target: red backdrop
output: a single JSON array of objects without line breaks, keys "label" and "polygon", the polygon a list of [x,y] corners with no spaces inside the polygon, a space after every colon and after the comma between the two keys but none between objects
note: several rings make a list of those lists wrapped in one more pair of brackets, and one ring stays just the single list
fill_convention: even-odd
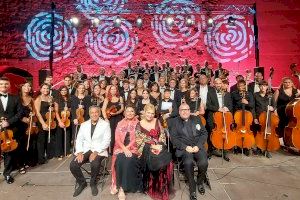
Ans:
[{"label": "red backdrop", "polygon": [[[209,31],[203,22],[208,16],[196,15],[196,25],[189,29],[180,29],[179,25],[171,30],[164,30],[159,16],[147,15],[142,15],[144,25],[142,29],[137,28],[133,23],[137,16],[132,14],[120,15],[129,22],[124,23],[121,32],[104,29],[108,26],[102,26],[102,31],[108,31],[100,36],[97,27],[91,28],[91,22],[83,11],[75,7],[74,2],[67,0],[56,0],[57,11],[65,18],[57,19],[63,21],[75,15],[80,19],[79,27],[72,27],[69,23],[64,24],[63,37],[56,39],[66,43],[61,50],[58,49],[54,57],[57,61],[53,65],[55,82],[61,80],[63,76],[75,70],[76,65],[82,64],[84,70],[88,75],[92,75],[98,71],[99,67],[106,67],[109,72],[111,66],[118,71],[125,67],[128,60],[147,62],[152,63],[156,60],[161,63],[169,60],[172,66],[183,63],[184,58],[189,59],[192,64],[202,63],[207,60],[215,66],[218,61],[223,61],[225,67],[233,72],[232,77],[237,73],[244,73],[246,69],[255,67],[254,49],[250,38],[253,34],[252,26],[253,22],[252,15],[240,15],[236,17],[239,24],[234,28],[223,25],[227,18],[214,14],[210,17],[215,18],[215,26]],[[278,85],[282,77],[290,74],[288,67],[291,62],[299,62],[300,5],[300,1],[284,0],[275,1],[269,0],[252,1],[248,0],[218,1],[222,4],[239,5],[257,3],[257,17],[259,34],[260,66],[264,66],[266,73],[271,65],[275,67],[274,86]],[[27,70],[35,77],[34,82],[36,88],[38,84],[38,69],[49,67],[44,55],[36,55],[44,52],[34,49],[33,42],[37,46],[39,45],[34,37],[36,33],[34,20],[40,18],[36,15],[49,10],[51,0],[29,2],[14,0],[0,2],[0,12],[1,16],[0,25],[0,57],[0,67],[17,67]],[[236,41],[235,45],[226,45],[226,41],[234,41],[234,35],[227,36],[230,29],[238,29],[242,27],[242,30],[235,30],[238,38],[238,32],[246,34],[239,36],[246,42]],[[117,40],[122,41],[126,41],[123,46],[116,47]],[[50,39],[46,35],[41,35],[39,41]],[[160,3],[164,0],[142,1],[152,3]],[[99,47],[107,45],[107,42],[111,44],[107,50]],[[142,2],[137,0],[129,0],[127,3]],[[175,32],[182,31],[180,35],[171,35]],[[98,44],[97,41],[106,41],[106,44]],[[192,2],[197,3],[202,1],[195,0]],[[112,46],[118,48],[117,52]],[[121,33],[122,37],[116,38]],[[65,32],[69,34],[67,38]],[[218,44],[218,48],[213,48]],[[103,39],[96,38],[103,37]]]}]

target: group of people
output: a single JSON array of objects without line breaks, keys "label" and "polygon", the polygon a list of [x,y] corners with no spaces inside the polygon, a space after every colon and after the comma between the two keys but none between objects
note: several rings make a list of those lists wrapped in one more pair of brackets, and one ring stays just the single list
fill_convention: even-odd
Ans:
[{"label": "group of people", "polygon": [[[12,169],[18,169],[21,174],[26,173],[27,166],[32,166],[45,164],[50,159],[56,158],[60,160],[65,156],[75,155],[70,164],[70,170],[78,183],[73,196],[78,196],[87,185],[80,167],[87,162],[91,162],[91,179],[90,184],[93,196],[98,194],[97,179],[102,159],[111,156],[112,163],[111,168],[112,181],[111,194],[117,194],[119,199],[126,199],[125,192],[145,192],[154,199],[169,199],[173,191],[173,174],[174,162],[180,159],[189,185],[190,199],[197,199],[196,191],[197,185],[200,195],[205,193],[204,183],[208,166],[208,159],[213,155],[223,157],[226,161],[230,161],[228,154],[223,154],[212,144],[211,134],[215,127],[214,112],[229,112],[233,114],[242,109],[250,111],[254,119],[250,129],[256,134],[255,125],[259,125],[258,116],[269,109],[279,114],[280,120],[277,134],[282,138],[284,126],[289,122],[284,112],[286,105],[300,94],[294,85],[291,78],[284,78],[278,90],[274,92],[271,106],[269,102],[270,84],[265,80],[261,72],[255,72],[254,81],[249,83],[241,74],[236,77],[237,83],[229,88],[228,76],[229,72],[219,64],[217,70],[213,71],[207,61],[202,68],[198,65],[193,68],[186,60],[183,66],[171,67],[169,61],[161,66],[156,61],[152,67],[147,64],[143,67],[139,61],[134,67],[130,62],[127,67],[117,75],[113,71],[110,77],[105,73],[105,69],[101,68],[98,76],[88,77],[78,66],[76,72],[65,76],[63,85],[56,91],[52,86],[52,76],[47,76],[38,93],[34,95],[31,83],[27,82],[21,85],[18,97],[8,93],[11,81],[4,77],[0,77],[0,106],[1,130],[11,129],[18,144],[16,150],[2,152],[4,159],[4,177],[7,183],[13,183],[14,179],[11,175]],[[194,179],[194,163],[198,168],[197,180]],[[245,149],[244,154],[249,155],[251,149]],[[259,152],[254,147],[253,152]]]}]

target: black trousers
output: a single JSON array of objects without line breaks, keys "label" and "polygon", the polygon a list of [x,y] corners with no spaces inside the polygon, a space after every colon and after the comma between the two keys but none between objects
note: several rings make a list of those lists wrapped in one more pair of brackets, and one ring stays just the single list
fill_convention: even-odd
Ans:
[{"label": "black trousers", "polygon": [[[84,154],[84,156],[83,161],[80,163],[77,162],[79,161],[75,161],[75,158],[77,157],[74,157],[70,164],[70,170],[73,175],[75,178],[78,184],[84,184],[86,181],[84,176],[80,167],[84,164],[88,162],[89,162],[89,158],[92,153],[93,152],[89,151]],[[101,165],[101,161],[106,157],[99,156],[99,155],[90,163],[91,167],[91,174],[90,185],[96,185],[97,183],[97,176],[99,173]]]},{"label": "black trousers", "polygon": [[16,151],[15,149],[14,151],[5,153],[3,153],[4,161],[4,167],[3,176],[9,176],[13,170],[13,165],[15,161]]},{"label": "black trousers", "polygon": [[205,150],[201,149],[196,153],[189,153],[186,151],[184,151],[182,158],[182,159],[184,166],[185,174],[188,180],[189,188],[190,192],[196,192],[196,183],[194,177],[194,161],[195,161],[198,168],[197,184],[202,184],[205,179],[206,174],[208,166],[207,154]]},{"label": "black trousers", "polygon": [[[66,128],[66,133],[63,128],[58,127],[56,130],[56,141],[55,154],[57,157],[66,155],[65,154],[65,143],[66,145],[66,153],[67,155],[70,154],[71,150],[71,128]],[[65,142],[65,138],[66,136],[66,140]]]},{"label": "black trousers", "polygon": [[50,131],[50,143],[48,143],[48,131],[45,131],[43,130],[38,133],[37,140],[37,146],[38,160],[38,164],[44,164],[46,161],[46,159],[51,159],[55,156],[56,138],[56,131],[55,129]]}]

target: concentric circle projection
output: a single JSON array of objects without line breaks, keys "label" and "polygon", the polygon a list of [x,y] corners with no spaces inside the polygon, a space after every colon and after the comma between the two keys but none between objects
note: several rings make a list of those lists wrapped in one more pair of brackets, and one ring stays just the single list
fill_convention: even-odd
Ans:
[{"label": "concentric circle projection", "polygon": [[[38,60],[43,61],[49,60],[50,49],[51,17],[51,13],[46,12],[42,12],[34,16],[24,33],[24,37],[26,41],[26,46],[30,53],[34,58]],[[77,42],[77,33],[76,29],[72,25],[70,21],[64,20],[62,16],[58,14],[55,14],[54,17],[55,18],[53,43],[54,53],[53,51],[54,58],[54,62],[64,59],[70,56],[75,43]]]},{"label": "concentric circle projection", "polygon": [[[156,13],[159,13],[159,15],[154,15],[153,20],[152,18],[151,26],[153,30],[153,34],[159,44],[165,48],[169,48],[172,49],[176,48],[183,49],[189,48],[195,45],[199,40],[201,32],[201,24],[200,19],[196,19],[194,15],[190,15],[189,13],[200,13],[200,7],[199,7],[191,1],[185,0],[176,0],[174,1],[166,0],[159,5],[155,7]],[[169,13],[174,18],[174,26],[169,26],[166,22],[166,18]],[[194,21],[196,21],[196,24],[192,26],[186,25],[186,17],[188,16]]]},{"label": "concentric circle projection", "polygon": [[102,19],[107,14],[118,14],[122,13],[124,6],[128,1],[129,0],[77,0],[76,7],[79,11],[83,13],[85,17],[87,17],[89,19],[93,19],[96,17],[100,19]]},{"label": "concentric circle projection", "polygon": [[[251,25],[250,21],[243,16],[237,15],[219,15],[213,18],[214,22],[214,26],[209,29],[206,34],[204,40],[208,51],[213,58],[217,61],[223,63],[229,62],[233,62],[237,63],[247,58],[252,52],[252,48],[254,44],[254,36],[253,25]],[[228,24],[228,19],[230,16],[235,18],[235,24]]]},{"label": "concentric circle projection", "polygon": [[120,65],[124,63],[129,61],[132,57],[132,53],[134,50],[138,42],[138,37],[134,35],[132,30],[132,26],[129,22],[124,19],[123,18],[120,27],[115,27],[113,22],[114,18],[110,18],[110,20],[105,22],[98,26],[95,32],[91,29],[89,29],[85,37],[85,42],[87,47],[87,51],[98,64],[105,65]]}]

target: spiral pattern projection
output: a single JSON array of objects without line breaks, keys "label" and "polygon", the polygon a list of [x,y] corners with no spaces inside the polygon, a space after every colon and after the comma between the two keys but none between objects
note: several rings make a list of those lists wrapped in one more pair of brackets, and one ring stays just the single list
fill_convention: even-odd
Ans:
[{"label": "spiral pattern projection", "polygon": [[[201,24],[200,20],[196,20],[195,15],[186,15],[192,13],[200,13],[200,7],[199,7],[191,1],[184,0],[180,0],[174,1],[167,0],[162,2],[160,6],[155,7],[157,13],[162,15],[154,15],[154,16],[151,22],[151,26],[153,30],[153,34],[159,44],[165,48],[175,49],[173,48],[184,49],[189,48],[195,45],[199,40],[201,32]],[[172,14],[174,21],[174,26],[169,26],[166,21],[167,14]],[[194,25],[190,26],[186,24],[186,16],[188,16],[194,21],[199,21]],[[148,6],[151,7],[151,5]]]},{"label": "spiral pattern projection", "polygon": [[89,19],[99,18],[100,20],[106,16],[104,15],[111,14],[119,14],[123,12],[124,10],[124,5],[129,1],[127,0],[77,0],[76,3],[76,8],[81,12]]},{"label": "spiral pattern projection", "polygon": [[105,65],[120,65],[128,61],[132,58],[132,54],[138,42],[137,36],[133,35],[132,29],[132,25],[127,21],[123,18],[120,27],[114,27],[113,17],[111,20],[107,21],[98,26],[97,30],[93,32],[93,30],[89,29],[85,37],[85,42],[87,47],[87,51],[98,64]]},{"label": "spiral pattern projection", "polygon": [[[38,60],[43,61],[49,60],[50,48],[51,21],[51,13],[46,12],[42,12],[34,16],[24,33],[24,37],[26,41],[26,46],[28,50],[33,57]],[[69,57],[74,46],[77,41],[77,33],[76,29],[72,25],[70,21],[64,20],[62,16],[58,14],[54,14],[54,26],[53,49],[53,53],[54,57],[53,61],[56,62],[62,59]]]},{"label": "spiral pattern projection", "polygon": [[219,15],[213,18],[215,24],[206,34],[204,40],[208,51],[213,58],[217,61],[222,63],[231,62],[239,62],[247,58],[252,52],[252,48],[254,44],[254,36],[253,25],[251,25],[250,21],[246,20],[244,16],[237,15],[231,16],[235,18],[235,25],[229,25],[228,22],[229,15],[225,16],[223,15]]}]

